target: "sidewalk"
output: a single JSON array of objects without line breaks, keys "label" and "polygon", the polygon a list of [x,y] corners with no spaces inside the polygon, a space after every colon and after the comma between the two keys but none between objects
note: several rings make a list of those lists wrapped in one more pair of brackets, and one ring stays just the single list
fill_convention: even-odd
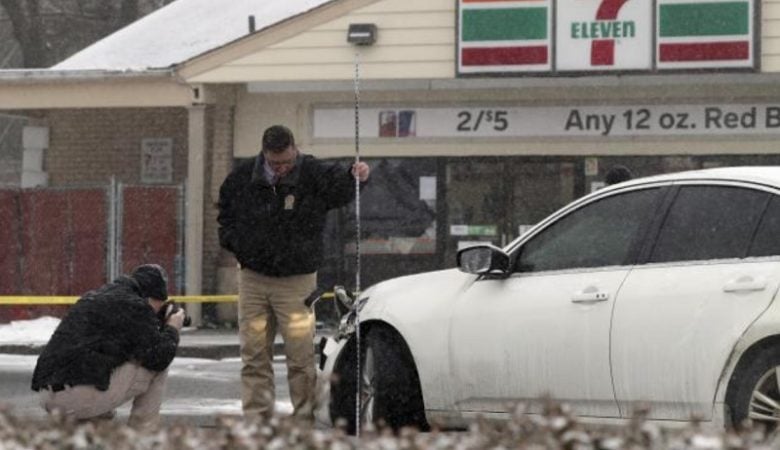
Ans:
[{"label": "sidewalk", "polygon": [[[177,352],[177,356],[182,357],[188,357],[214,359],[220,359],[232,357],[239,357],[239,338],[237,329],[201,329],[192,328],[181,331],[179,346]],[[283,344],[280,336],[277,336],[274,343],[274,354],[278,354],[283,353]]]}]

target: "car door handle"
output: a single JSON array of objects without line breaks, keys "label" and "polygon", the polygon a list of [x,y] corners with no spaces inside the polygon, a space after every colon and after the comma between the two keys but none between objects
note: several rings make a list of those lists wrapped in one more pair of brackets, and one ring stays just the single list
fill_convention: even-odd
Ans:
[{"label": "car door handle", "polygon": [[574,303],[592,303],[601,302],[605,301],[609,299],[609,293],[602,291],[597,288],[593,287],[589,287],[580,292],[574,294],[570,300]]},{"label": "car door handle", "polygon": [[734,280],[729,281],[723,288],[724,292],[735,292],[756,291],[760,291],[765,289],[767,285],[765,278],[754,278],[750,276],[742,276]]}]

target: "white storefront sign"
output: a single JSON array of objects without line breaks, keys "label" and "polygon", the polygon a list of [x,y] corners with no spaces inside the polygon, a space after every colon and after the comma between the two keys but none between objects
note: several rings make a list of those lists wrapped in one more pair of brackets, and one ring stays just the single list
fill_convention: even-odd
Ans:
[{"label": "white storefront sign", "polygon": [[[489,106],[454,108],[406,108],[402,109],[372,108],[361,109],[361,137],[396,139],[477,137],[492,138],[508,137],[655,136],[780,134],[780,103],[774,104],[732,104],[588,106],[524,107]],[[344,139],[354,137],[354,110],[347,108],[316,108],[313,115],[313,138],[318,139]],[[393,111],[396,117],[404,116],[403,122],[387,121]]]},{"label": "white storefront sign", "polygon": [[652,22],[653,2],[641,0],[628,1],[614,0],[557,0],[556,53],[556,68],[561,71],[587,71],[652,69],[653,61],[652,51],[653,33]]},{"label": "white storefront sign", "polygon": [[494,73],[545,72],[554,73],[608,71],[655,71],[685,69],[756,68],[756,47],[760,41],[756,11],[762,3],[757,0],[506,0],[500,1],[458,0],[458,74],[488,74]]}]

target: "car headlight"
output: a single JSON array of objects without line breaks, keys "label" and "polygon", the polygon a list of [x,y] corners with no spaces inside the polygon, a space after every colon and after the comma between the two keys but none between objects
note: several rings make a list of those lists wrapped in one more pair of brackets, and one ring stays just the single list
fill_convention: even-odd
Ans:
[{"label": "car headlight", "polygon": [[356,322],[359,314],[369,299],[369,297],[365,296],[359,298],[355,303],[351,311],[342,317],[339,325],[337,337],[339,340],[355,333],[356,331]]}]

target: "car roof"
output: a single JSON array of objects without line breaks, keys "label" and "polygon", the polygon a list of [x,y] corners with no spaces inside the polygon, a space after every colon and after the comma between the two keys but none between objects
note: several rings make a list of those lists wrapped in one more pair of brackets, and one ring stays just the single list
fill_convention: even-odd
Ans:
[{"label": "car roof", "polygon": [[570,203],[546,218],[508,244],[504,249],[508,251],[518,245],[540,226],[544,227],[547,222],[554,220],[562,214],[566,214],[568,210],[575,209],[595,199],[634,187],[657,183],[682,182],[690,181],[745,182],[769,186],[780,189],[780,166],[732,166],[677,172],[638,178],[614,184],[588,194]]},{"label": "car roof", "polygon": [[648,183],[678,181],[691,181],[702,180],[725,181],[736,181],[749,182],[778,187],[780,187],[780,166],[734,166],[732,167],[724,167],[678,172],[640,178],[616,184],[610,187],[627,187],[633,185],[639,185]]}]

